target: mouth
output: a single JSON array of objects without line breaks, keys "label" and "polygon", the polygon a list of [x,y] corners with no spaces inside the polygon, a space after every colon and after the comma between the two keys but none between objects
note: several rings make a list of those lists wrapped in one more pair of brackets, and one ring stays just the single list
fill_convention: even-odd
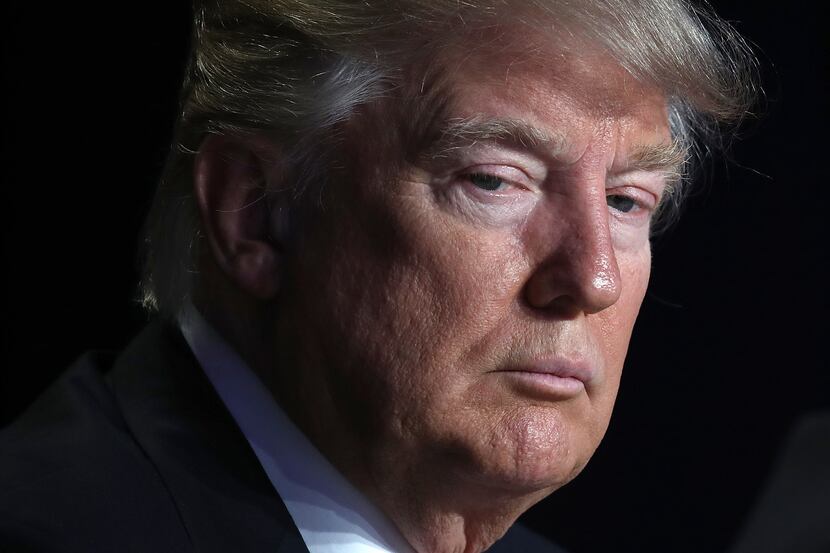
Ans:
[{"label": "mouth", "polygon": [[548,360],[539,360],[528,363],[494,371],[494,373],[518,392],[548,399],[560,400],[575,397],[586,391],[594,376],[591,366],[586,363],[568,361],[560,359],[550,359]]}]

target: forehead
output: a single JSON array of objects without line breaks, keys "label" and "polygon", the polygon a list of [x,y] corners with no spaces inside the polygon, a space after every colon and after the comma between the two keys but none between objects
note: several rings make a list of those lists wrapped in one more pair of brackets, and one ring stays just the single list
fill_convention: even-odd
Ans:
[{"label": "forehead", "polygon": [[520,121],[550,137],[552,145],[559,145],[563,151],[557,153],[566,158],[583,150],[579,141],[600,139],[602,134],[613,134],[619,150],[634,151],[645,146],[671,143],[668,120],[667,101],[662,91],[653,86],[642,83],[625,71],[617,61],[598,47],[578,38],[545,41],[537,35],[528,35],[526,39],[518,37],[515,32],[499,34],[498,38],[486,41],[474,34],[457,43],[467,45],[447,49],[442,63],[450,77],[448,85],[451,90],[451,116],[459,118],[490,118]]}]

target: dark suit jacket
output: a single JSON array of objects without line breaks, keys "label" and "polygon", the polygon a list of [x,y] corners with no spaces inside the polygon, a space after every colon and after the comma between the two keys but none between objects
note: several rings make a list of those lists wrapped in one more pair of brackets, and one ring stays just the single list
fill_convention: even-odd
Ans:
[{"label": "dark suit jacket", "polygon": [[[120,356],[100,353],[85,354],[16,421],[0,433],[0,551],[75,552],[237,552],[308,553],[299,532],[244,437],[202,371],[178,330],[158,322],[149,325]],[[542,538],[517,525],[490,551],[534,551],[563,552]]]}]

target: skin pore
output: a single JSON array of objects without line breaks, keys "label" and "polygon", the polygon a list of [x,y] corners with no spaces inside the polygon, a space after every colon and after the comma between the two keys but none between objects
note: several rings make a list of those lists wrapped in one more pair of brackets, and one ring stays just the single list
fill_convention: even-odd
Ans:
[{"label": "skin pore", "polygon": [[[601,52],[557,49],[529,58],[459,55],[446,61],[451,98],[440,139],[393,178],[377,170],[377,152],[383,149],[385,119],[369,116],[351,150],[352,166],[345,179],[325,189],[316,208],[298,222],[297,241],[289,250],[259,243],[242,250],[220,245],[250,239],[249,223],[237,222],[237,239],[220,223],[207,230],[225,291],[215,296],[226,316],[210,318],[263,377],[286,412],[326,457],[389,516],[416,550],[424,552],[478,552],[492,545],[527,508],[577,475],[592,456],[608,425],[632,328],[646,289],[650,267],[649,222],[678,158],[669,133],[665,97],[636,81]],[[204,158],[203,189],[211,190],[210,158]],[[280,173],[262,169],[265,179],[280,179]],[[260,282],[279,282],[273,291]],[[265,331],[251,336],[248,325]]]}]

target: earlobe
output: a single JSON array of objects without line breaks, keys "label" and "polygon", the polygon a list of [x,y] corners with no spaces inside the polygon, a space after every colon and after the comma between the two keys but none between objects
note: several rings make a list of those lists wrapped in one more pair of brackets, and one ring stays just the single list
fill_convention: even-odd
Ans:
[{"label": "earlobe", "polygon": [[273,232],[274,227],[282,224],[273,217],[280,217],[284,209],[273,209],[268,199],[269,179],[273,179],[277,148],[261,140],[210,134],[203,142],[196,157],[194,168],[194,189],[206,240],[215,263],[238,288],[255,299],[266,300],[274,298],[279,288],[280,263],[284,246]]}]

